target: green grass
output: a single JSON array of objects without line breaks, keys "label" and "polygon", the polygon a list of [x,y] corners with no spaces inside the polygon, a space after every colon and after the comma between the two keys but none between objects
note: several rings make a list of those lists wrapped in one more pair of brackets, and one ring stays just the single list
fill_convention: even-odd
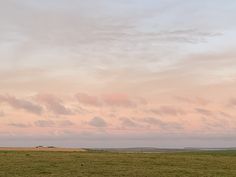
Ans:
[{"label": "green grass", "polygon": [[125,177],[123,176],[132,177],[236,177],[236,151],[202,152],[167,153],[120,153],[98,152],[24,152],[4,151],[0,151],[0,177],[105,177],[103,176],[112,177]]}]

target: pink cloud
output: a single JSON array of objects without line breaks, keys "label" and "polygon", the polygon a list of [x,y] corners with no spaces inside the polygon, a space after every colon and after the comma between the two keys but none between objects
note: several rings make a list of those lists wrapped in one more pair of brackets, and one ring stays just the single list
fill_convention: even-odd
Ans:
[{"label": "pink cloud", "polygon": [[129,118],[123,117],[121,119],[120,117],[121,125],[124,127],[134,127],[132,128],[140,127],[140,125],[135,121]]},{"label": "pink cloud", "polygon": [[40,127],[54,127],[55,126],[55,122],[50,120],[37,120],[39,121],[35,121],[34,125],[35,123],[35,126]]},{"label": "pink cloud", "polygon": [[10,126],[20,128],[27,128],[31,127],[31,124],[15,123],[11,123],[7,125]]},{"label": "pink cloud", "polygon": [[112,94],[104,95],[103,94],[102,99],[105,103],[106,104],[112,106],[128,107],[135,107],[136,105],[136,103],[130,99],[128,95],[124,94],[114,93],[116,94]]},{"label": "pink cloud", "polygon": [[95,117],[91,119],[88,123],[90,125],[94,127],[100,128],[105,127],[109,126],[108,125],[107,123],[103,118],[99,117]]},{"label": "pink cloud", "polygon": [[4,117],[5,115],[6,114],[2,111],[0,111],[0,117]]},{"label": "pink cloud", "polygon": [[100,106],[102,105],[101,100],[100,100],[95,96],[91,96],[85,93],[77,93],[76,95],[76,99],[81,103],[87,105],[96,106]]},{"label": "pink cloud", "polygon": [[74,113],[70,110],[70,109],[63,105],[63,101],[57,97],[53,95],[49,94],[40,94],[36,96],[36,100],[45,105],[47,109],[55,114],[60,115],[70,115]]},{"label": "pink cloud", "polygon": [[59,127],[68,127],[76,125],[75,124],[69,120],[65,120],[61,121],[58,121],[57,124]]},{"label": "pink cloud", "polygon": [[179,101],[184,102],[190,104],[202,105],[206,105],[210,103],[210,101],[206,99],[198,97],[194,97],[190,98],[186,97],[176,96],[175,99],[177,99]]},{"label": "pink cloud", "polygon": [[228,104],[231,108],[232,107],[236,106],[236,98],[231,98]]},{"label": "pink cloud", "polygon": [[75,95],[76,99],[81,103],[85,105],[96,106],[103,106],[122,107],[134,107],[138,105],[139,104],[146,105],[147,103],[147,101],[143,98],[138,98],[130,97],[126,94],[122,93],[120,93],[104,94],[100,96],[92,96],[85,93],[79,93]]},{"label": "pink cloud", "polygon": [[21,109],[34,114],[39,115],[43,112],[43,108],[39,105],[24,99],[20,99],[13,97],[15,96],[4,95],[0,95],[0,102],[3,102],[8,104],[12,107],[16,109]]},{"label": "pink cloud", "polygon": [[213,114],[213,112],[209,110],[201,108],[195,108],[195,111],[200,114],[204,116],[212,116]]},{"label": "pink cloud", "polygon": [[57,121],[49,120],[38,120],[34,122],[35,126],[40,127],[63,127],[61,128],[69,127],[74,125],[74,123],[68,120]]},{"label": "pink cloud", "polygon": [[170,115],[174,116],[183,115],[187,113],[183,110],[179,108],[176,108],[172,106],[162,106],[160,107],[155,109],[151,109],[150,112],[158,115]]},{"label": "pink cloud", "polygon": [[145,118],[144,117],[143,121],[148,124],[152,125],[156,125],[160,128],[164,130],[179,130],[184,128],[183,125],[177,122],[170,122],[164,121],[160,119],[149,117]]}]

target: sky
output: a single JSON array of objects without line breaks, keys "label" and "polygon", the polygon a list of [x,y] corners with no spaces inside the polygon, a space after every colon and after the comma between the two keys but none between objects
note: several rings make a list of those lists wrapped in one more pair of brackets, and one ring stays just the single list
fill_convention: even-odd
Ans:
[{"label": "sky", "polygon": [[26,146],[49,145],[65,147],[159,147],[164,148],[201,147],[236,147],[236,22],[236,0],[230,0],[85,0],[0,0],[0,146]]}]

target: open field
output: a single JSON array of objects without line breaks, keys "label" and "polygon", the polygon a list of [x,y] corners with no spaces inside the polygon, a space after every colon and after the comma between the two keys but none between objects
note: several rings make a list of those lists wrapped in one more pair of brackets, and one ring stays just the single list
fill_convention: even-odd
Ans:
[{"label": "open field", "polygon": [[0,153],[0,176],[3,177],[101,177],[105,176],[110,177],[116,176],[139,177],[236,177],[236,151],[223,151],[181,152],[159,153],[129,153],[107,152],[88,151],[82,152],[68,152],[30,151],[16,151],[2,150]]}]

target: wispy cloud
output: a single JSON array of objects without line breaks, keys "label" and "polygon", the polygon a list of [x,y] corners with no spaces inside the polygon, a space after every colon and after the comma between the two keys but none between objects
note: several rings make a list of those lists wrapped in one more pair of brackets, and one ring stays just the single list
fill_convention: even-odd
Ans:
[{"label": "wispy cloud", "polygon": [[177,99],[176,100],[190,104],[201,105],[206,105],[210,103],[210,101],[204,98],[196,97],[190,97],[192,98],[181,96],[177,96],[173,98]]},{"label": "wispy cloud", "polygon": [[209,110],[201,108],[195,108],[195,111],[198,113],[203,115],[204,116],[212,116],[213,114],[213,112]]},{"label": "wispy cloud", "polygon": [[232,107],[236,106],[236,98],[231,98],[228,103],[229,106]]},{"label": "wispy cloud", "polygon": [[55,126],[55,122],[50,120],[39,120],[34,122],[35,126],[40,127],[54,127]]},{"label": "wispy cloud", "polygon": [[85,93],[79,93],[75,95],[75,96],[78,101],[83,104],[92,106],[96,106],[101,107],[99,106],[121,107],[125,107],[129,108],[131,107],[135,107],[139,104],[143,104],[141,105],[147,104],[146,100],[142,98],[134,98],[129,96],[128,94],[120,93],[105,94],[98,96],[92,96]]},{"label": "wispy cloud", "polygon": [[141,126],[139,125],[141,124],[139,124],[135,121],[129,118],[123,117],[121,118],[120,119],[122,128],[123,127],[128,127],[135,128],[136,126],[136,128]]},{"label": "wispy cloud", "polygon": [[11,123],[7,125],[10,126],[18,128],[27,128],[31,127],[31,124],[17,123]]},{"label": "wispy cloud", "polygon": [[106,127],[109,125],[107,123],[103,118],[99,117],[95,117],[91,119],[88,123],[90,125],[94,127],[101,128]]},{"label": "wispy cloud", "polygon": [[6,114],[2,111],[0,111],[0,117],[4,117],[5,115]]},{"label": "wispy cloud", "polygon": [[221,118],[217,116],[216,116],[213,118],[205,116],[206,117],[203,117],[201,118],[203,126],[207,129],[213,131],[217,131],[222,130],[220,131],[224,130],[223,131],[226,129],[230,129],[230,125],[228,120],[221,117]]},{"label": "wispy cloud", "polygon": [[43,108],[39,105],[24,99],[20,99],[13,97],[15,96],[4,95],[0,95],[0,102],[2,102],[6,103],[12,107],[16,109],[21,109],[26,111],[37,115],[41,115],[43,111]]},{"label": "wispy cloud", "polygon": [[74,126],[75,124],[69,120],[62,120],[58,121],[48,120],[38,120],[34,122],[34,125],[38,127],[43,127],[41,128],[46,127],[57,127],[64,128]]},{"label": "wispy cloud", "polygon": [[60,127],[70,127],[75,125],[76,124],[69,120],[64,120],[62,121],[57,121],[57,125]]},{"label": "wispy cloud", "polygon": [[144,118],[143,121],[144,122],[151,125],[156,125],[163,130],[167,130],[165,131],[172,130],[178,130],[183,129],[183,125],[182,125],[179,123],[175,122],[171,122],[163,121],[160,119],[155,118],[151,117],[146,117],[148,118]]},{"label": "wispy cloud", "polygon": [[102,104],[98,97],[89,95],[85,93],[77,93],[75,97],[76,97],[79,102],[86,105],[99,106],[103,105]]},{"label": "wispy cloud", "polygon": [[176,116],[181,115],[185,115],[186,113],[185,111],[179,108],[177,108],[173,106],[160,106],[162,107],[151,109],[150,108],[149,112],[159,115],[163,115],[161,116],[167,115]]},{"label": "wispy cloud", "polygon": [[105,103],[110,106],[114,106],[129,107],[135,107],[136,105],[129,97],[129,96],[125,94],[121,94],[117,93],[119,94],[111,94],[103,95],[102,98]]},{"label": "wispy cloud", "polygon": [[156,33],[152,33],[148,34],[151,37],[161,42],[170,42],[189,43],[197,43],[206,42],[208,37],[214,37],[222,34],[220,33],[214,33],[205,31],[201,31],[196,29],[180,29],[178,30],[169,30],[161,31]]},{"label": "wispy cloud", "polygon": [[50,94],[39,94],[36,96],[36,100],[40,102],[41,104],[45,105],[47,109],[57,115],[72,115],[73,113],[73,111],[69,108],[67,108],[67,107],[63,105],[63,101],[55,96]]}]

